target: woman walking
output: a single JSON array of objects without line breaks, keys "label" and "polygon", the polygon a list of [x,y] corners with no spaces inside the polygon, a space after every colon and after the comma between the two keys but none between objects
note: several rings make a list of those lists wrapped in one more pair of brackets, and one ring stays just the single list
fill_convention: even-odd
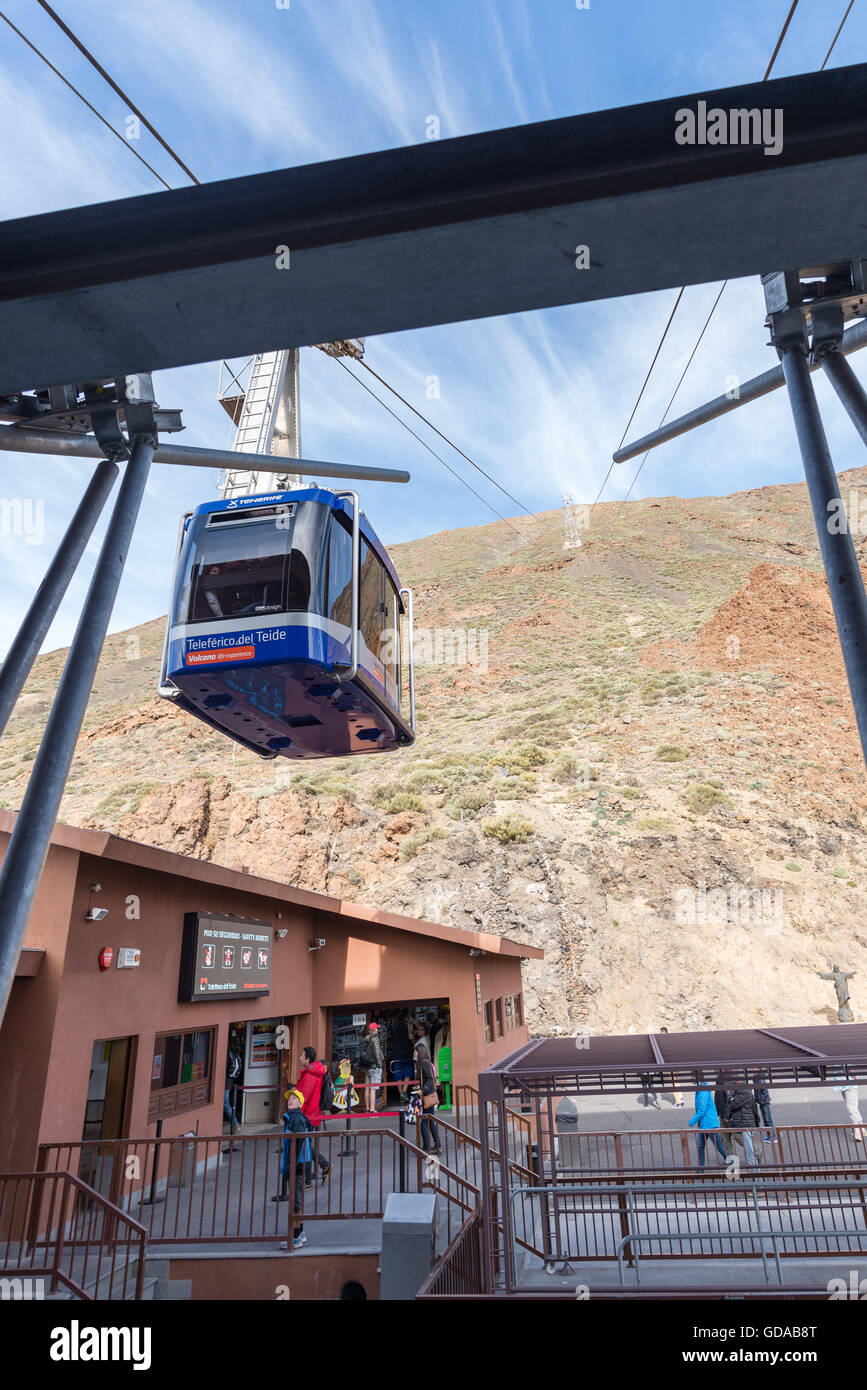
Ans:
[{"label": "woman walking", "polygon": [[720,1126],[719,1118],[709,1084],[703,1077],[698,1077],[698,1086],[694,1100],[695,1112],[689,1123],[690,1127],[698,1125],[698,1144],[699,1166],[704,1168],[706,1160],[706,1145],[709,1138],[713,1141],[722,1160],[726,1163],[728,1155],[719,1132]]},{"label": "woman walking", "polygon": [[421,1093],[423,1110],[419,1128],[422,1148],[425,1153],[439,1153],[437,1125],[433,1115],[438,1102],[436,1079],[428,1047],[420,1041],[415,1045],[414,1054],[418,1081]]}]

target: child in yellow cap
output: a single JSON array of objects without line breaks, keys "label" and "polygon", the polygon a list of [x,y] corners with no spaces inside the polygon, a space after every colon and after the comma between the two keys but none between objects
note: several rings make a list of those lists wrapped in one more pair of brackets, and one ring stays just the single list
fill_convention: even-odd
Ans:
[{"label": "child in yellow cap", "polygon": [[[302,1110],[304,1096],[298,1089],[285,1091],[286,1109],[283,1115],[284,1133],[280,1163],[281,1191],[271,1199],[278,1202],[290,1200],[288,1192],[293,1134],[304,1135],[311,1131],[312,1125]],[[312,1173],[311,1146],[309,1138],[300,1138],[296,1141],[295,1170],[295,1182],[293,1214],[299,1213],[302,1209],[305,1180]],[[296,1250],[308,1242],[302,1223],[293,1227],[292,1249]]]}]

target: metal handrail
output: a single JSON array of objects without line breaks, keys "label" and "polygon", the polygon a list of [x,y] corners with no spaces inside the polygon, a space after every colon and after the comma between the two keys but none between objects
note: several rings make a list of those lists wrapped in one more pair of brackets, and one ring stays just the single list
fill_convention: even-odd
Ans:
[{"label": "metal handrail", "polygon": [[[344,1132],[333,1128],[290,1137],[276,1131],[254,1135],[183,1136],[40,1144],[40,1163],[59,1162],[64,1170],[84,1150],[97,1151],[110,1165],[114,1195],[142,1205],[148,1242],[153,1245],[285,1239],[285,1232],[269,1202],[282,1177],[278,1157],[285,1137],[291,1138],[286,1172],[295,1169],[291,1146],[306,1139],[333,1164],[338,1177],[322,1188],[318,1184],[303,1208],[303,1221],[381,1219],[389,1191],[403,1191],[407,1156],[415,1161],[417,1187],[435,1190],[446,1200],[449,1230],[457,1213],[461,1220],[480,1204],[480,1182],[462,1173],[450,1155],[436,1155],[436,1166],[425,1167],[426,1154],[411,1140],[386,1127],[353,1131],[353,1150],[343,1149]],[[196,1189],[195,1204],[179,1195],[177,1202],[165,1201],[172,1166],[167,1167],[161,1155],[190,1149],[190,1190]],[[475,1153],[478,1143],[438,1119],[437,1124]],[[136,1179],[126,1176],[126,1158],[138,1156]],[[247,1197],[244,1204],[237,1199],[236,1180]],[[156,1195],[164,1185],[166,1194]]]},{"label": "metal handrail", "polygon": [[[618,1241],[617,1252],[619,1275],[623,1284],[622,1251],[626,1244],[643,1240],[665,1241],[669,1238],[694,1241],[699,1240],[771,1239],[774,1243],[774,1256],[780,1282],[783,1283],[777,1241],[794,1236],[855,1236],[867,1238],[867,1228],[823,1227],[821,1232],[778,1232],[760,1230],[667,1232],[642,1233],[629,1231]],[[536,1185],[509,1189],[510,1220],[513,1228],[515,1223],[514,1210],[516,1199],[525,1197],[604,1196],[615,1197],[620,1201],[626,1200],[630,1218],[634,1220],[638,1214],[634,1201],[637,1194],[655,1195],[659,1189],[655,1183],[622,1183],[584,1186]],[[809,1181],[799,1184],[798,1191],[834,1192],[866,1187],[864,1183],[845,1178],[838,1181]],[[727,1188],[735,1194],[741,1192],[752,1196],[757,1220],[759,1219],[758,1186],[755,1179],[729,1181]],[[697,1190],[694,1182],[666,1185],[665,1194],[683,1193],[695,1198]],[[783,1182],[761,1183],[763,1195],[776,1190],[787,1194],[791,1186]],[[508,1255],[513,1287],[517,1285],[516,1249],[514,1241]],[[768,1283],[766,1257],[762,1247],[762,1260],[766,1283]],[[640,1283],[639,1258],[636,1250],[636,1282]],[[816,1251],[816,1258],[822,1258],[822,1252]]]},{"label": "metal handrail", "polygon": [[[142,1295],[147,1234],[145,1226],[68,1170],[0,1173],[0,1191],[9,1183],[25,1183],[25,1197],[21,1219],[23,1229],[30,1227],[36,1215],[32,1203],[38,1189],[44,1189],[50,1184],[55,1191],[59,1185],[61,1192],[55,1234],[46,1240],[35,1239],[19,1241],[19,1246],[28,1243],[33,1251],[39,1248],[53,1250],[51,1261],[43,1266],[10,1261],[4,1257],[1,1266],[7,1274],[44,1275],[50,1277],[52,1289],[58,1281],[83,1300],[93,1301],[83,1285],[60,1267],[64,1252],[86,1249],[97,1242],[101,1248],[96,1277],[97,1290],[101,1278],[102,1250],[110,1252],[109,1296],[111,1292],[119,1244],[127,1245],[128,1253],[132,1241],[139,1244],[133,1299],[140,1300]],[[68,1196],[71,1191],[77,1191],[104,1213],[103,1238],[98,1242],[67,1236],[66,1229],[69,1219],[66,1214]],[[127,1236],[119,1241],[115,1229],[121,1225],[128,1229]],[[54,1191],[52,1191],[48,1222],[54,1218]],[[105,1239],[105,1229],[113,1226],[115,1231],[109,1239]],[[12,1216],[14,1222],[16,1208],[13,1204]]]}]

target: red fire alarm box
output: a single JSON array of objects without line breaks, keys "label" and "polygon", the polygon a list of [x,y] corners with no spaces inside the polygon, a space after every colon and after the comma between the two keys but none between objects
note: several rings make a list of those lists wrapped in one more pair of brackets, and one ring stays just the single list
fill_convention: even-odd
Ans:
[{"label": "red fire alarm box", "polygon": [[113,958],[113,947],[107,946],[100,951],[98,958],[99,969],[104,972],[110,968]]}]

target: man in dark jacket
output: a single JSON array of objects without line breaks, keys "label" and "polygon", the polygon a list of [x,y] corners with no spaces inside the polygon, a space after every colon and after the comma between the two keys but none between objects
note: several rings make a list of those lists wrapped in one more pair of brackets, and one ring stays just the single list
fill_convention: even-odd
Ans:
[{"label": "man in dark jacket", "polygon": [[[399,1014],[390,1027],[391,1061],[392,1074],[396,1082],[403,1083],[411,1081],[414,1075],[413,1048],[405,1015]],[[406,1084],[399,1091],[400,1102],[406,1103],[407,1099]]]},{"label": "man in dark jacket", "polygon": [[756,1074],[753,1093],[757,1108],[762,1124],[770,1130],[769,1135],[762,1136],[766,1142],[772,1142],[776,1137],[769,1091],[766,1085],[767,1077],[767,1071],[761,1070]]},{"label": "man in dark jacket", "polygon": [[[728,1123],[726,1118],[727,1104],[727,1089],[735,1083],[733,1078],[728,1072],[720,1072],[718,1079],[717,1087],[713,1094],[714,1104],[718,1114],[721,1126],[725,1129]],[[734,1143],[731,1134],[722,1134],[722,1139],[728,1154],[732,1155],[734,1151]]]},{"label": "man in dark jacket", "polygon": [[736,1139],[743,1144],[748,1165],[755,1166],[759,1163],[753,1144],[751,1130],[759,1125],[752,1091],[746,1085],[736,1084],[726,1091],[725,1125],[740,1132]]},{"label": "man in dark jacket", "polygon": [[[298,1089],[304,1098],[302,1110],[314,1132],[323,1127],[324,1119],[320,1107],[323,1081],[327,1072],[324,1064],[316,1059],[316,1050],[309,1044],[303,1049],[304,1066],[298,1079]],[[327,1158],[319,1151],[319,1147],[314,1140],[315,1159],[321,1171],[321,1181],[323,1185],[327,1182],[331,1169],[331,1165]]]}]

